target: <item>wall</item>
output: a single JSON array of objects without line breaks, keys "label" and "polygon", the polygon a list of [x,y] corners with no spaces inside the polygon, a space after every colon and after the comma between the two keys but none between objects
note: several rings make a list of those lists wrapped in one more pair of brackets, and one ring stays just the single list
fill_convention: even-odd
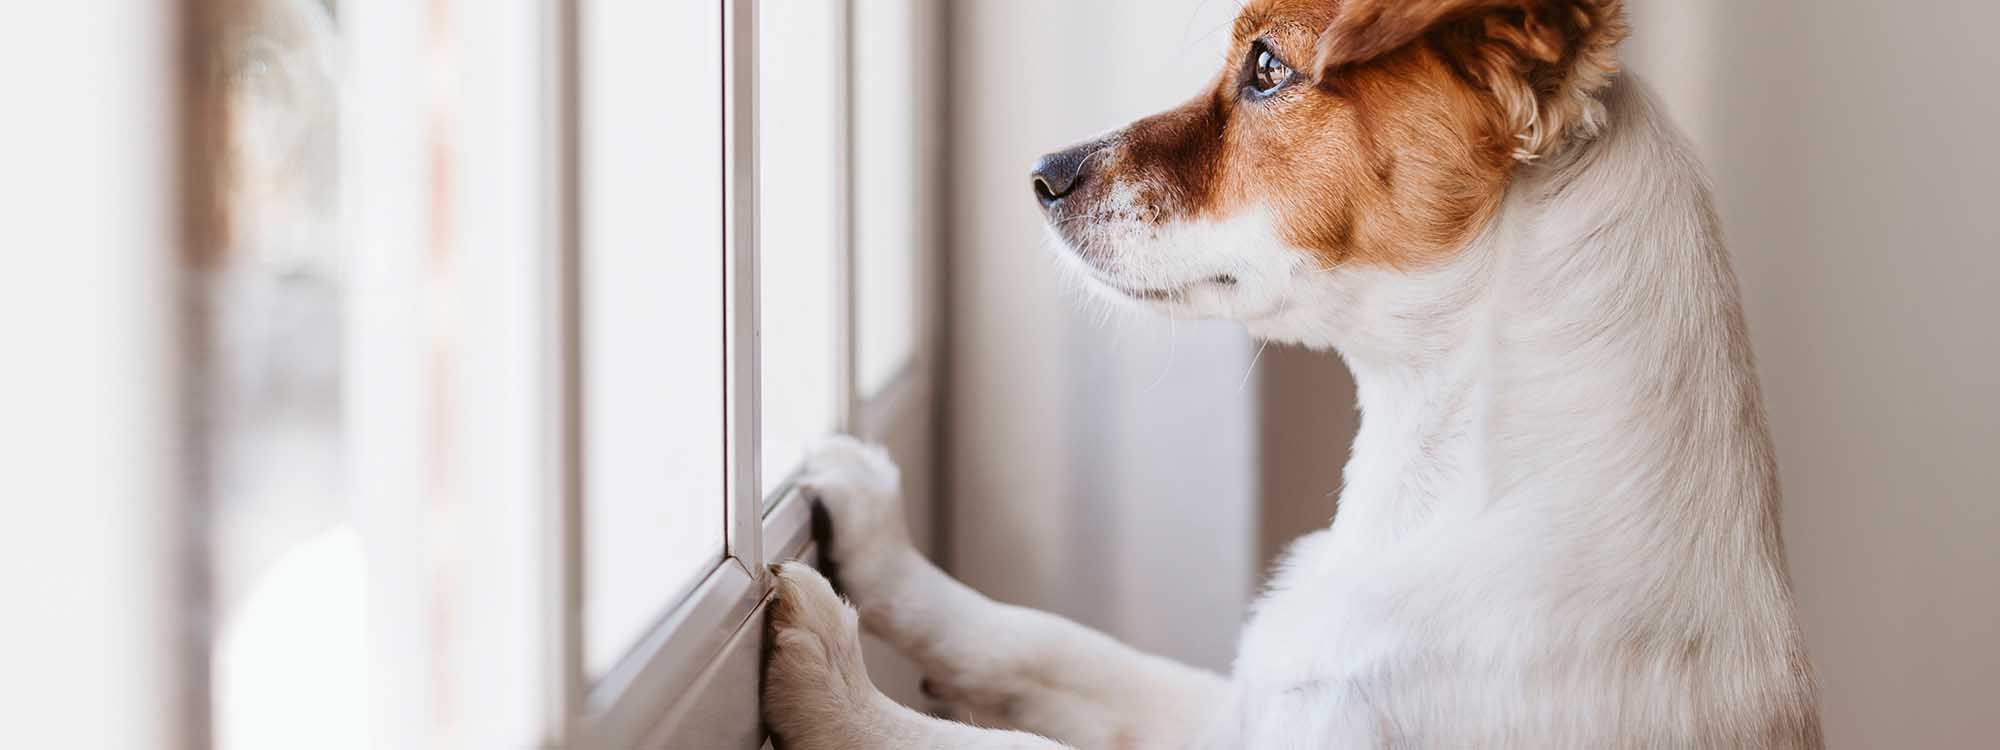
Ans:
[{"label": "wall", "polygon": [[955,4],[949,30],[952,60],[947,311],[949,318],[945,485],[951,516],[944,526],[948,562],[962,578],[999,599],[1053,610],[1112,633],[1142,647],[1215,668],[1226,668],[1255,575],[1255,383],[1246,379],[1255,348],[1234,325],[1182,322],[1105,308],[1065,284],[1045,241],[1027,173],[1037,156],[1184,100],[1213,75],[1235,4],[1210,0],[1027,1]]},{"label": "wall", "polygon": [[190,750],[202,742],[198,719],[206,709],[190,644],[199,624],[183,616],[179,594],[195,590],[185,538],[189,477],[179,469],[183,385],[174,366],[185,340],[169,311],[177,304],[176,263],[192,233],[173,188],[204,177],[197,164],[177,158],[190,113],[182,110],[180,43],[171,2],[137,2],[111,12],[96,3],[58,3],[15,14],[0,29],[0,61],[11,96],[28,103],[0,119],[0,206],[6,206],[0,229],[19,262],[0,282],[0,339],[8,342],[8,367],[0,379],[0,463],[6,476],[8,521],[0,531],[0,589],[8,595],[0,627],[0,696],[9,747]]},{"label": "wall", "polygon": [[1665,80],[1662,91],[1693,130],[1716,177],[1720,206],[1740,273],[1779,454],[1786,497],[1785,530],[1806,636],[1821,678],[1827,734],[1833,747],[1974,747],[1993,741],[1986,719],[2000,684],[2000,460],[2000,332],[2000,227],[1992,219],[2000,182],[2000,152],[1992,139],[2000,114],[2000,54],[1992,40],[2000,5],[1971,2],[1892,4],[1847,0],[1741,2],[1654,0],[1638,10],[1641,37],[1629,56],[1635,67]]}]

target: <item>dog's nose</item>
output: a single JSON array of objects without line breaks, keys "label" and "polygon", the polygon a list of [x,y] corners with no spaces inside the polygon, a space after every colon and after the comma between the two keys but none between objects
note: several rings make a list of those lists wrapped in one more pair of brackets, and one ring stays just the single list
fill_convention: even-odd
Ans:
[{"label": "dog's nose", "polygon": [[1043,156],[1037,161],[1032,173],[1034,191],[1041,205],[1045,208],[1050,207],[1079,188],[1088,177],[1086,169],[1091,156],[1103,147],[1102,142],[1091,142]]}]

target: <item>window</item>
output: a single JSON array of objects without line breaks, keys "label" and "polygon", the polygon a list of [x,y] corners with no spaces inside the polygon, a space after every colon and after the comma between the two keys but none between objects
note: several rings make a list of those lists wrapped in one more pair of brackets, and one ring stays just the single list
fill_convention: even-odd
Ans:
[{"label": "window", "polygon": [[[201,383],[212,566],[211,592],[218,614],[211,658],[213,741],[224,750],[285,743],[293,728],[316,717],[329,730],[311,740],[330,747],[366,744],[369,581],[361,526],[369,510],[346,501],[343,462],[352,450],[346,407],[354,404],[360,382],[345,370],[348,352],[341,333],[362,307],[349,298],[358,264],[345,264],[337,235],[341,157],[335,146],[341,125],[334,54],[341,39],[333,15],[318,5],[282,2],[228,34],[214,56],[220,71],[211,146],[224,157],[214,160],[221,232],[198,257],[207,321],[192,371]],[[300,674],[311,675],[296,691],[278,690]]]},{"label": "window", "polygon": [[857,389],[864,397],[878,394],[911,365],[921,332],[917,323],[922,255],[911,250],[921,244],[922,223],[917,210],[923,203],[917,188],[922,184],[918,97],[925,56],[912,39],[919,9],[913,2],[855,2],[854,6],[852,79],[853,195],[867,197],[854,201],[854,282]]},{"label": "window", "polygon": [[549,514],[546,346],[547,215],[542,163],[553,152],[540,128],[549,106],[539,93],[542,13],[531,3],[245,0],[219,4],[202,70],[214,70],[203,134],[216,192],[189,200],[213,205],[219,224],[191,256],[199,306],[187,358],[197,382],[198,448],[210,578],[207,728],[190,733],[220,748],[526,747],[548,735],[543,658],[558,630],[545,624],[543,537]]},{"label": "window", "polygon": [[[723,561],[725,505],[723,250],[723,171],[721,9],[715,3],[585,3],[580,33],[580,302],[584,647],[587,669],[593,679],[606,673],[690,588]],[[664,87],[660,71],[685,79]]]},{"label": "window", "polygon": [[[627,451],[633,479],[583,475],[581,545],[586,618],[598,616],[594,589],[604,577],[626,577],[633,585],[607,595],[625,616],[613,631],[586,622],[581,638],[590,679],[570,706],[567,736],[614,747],[752,747],[760,738],[755,700],[765,564],[807,551],[807,510],[788,485],[812,441],[835,430],[874,430],[873,438],[923,444],[923,400],[885,398],[894,382],[923,380],[918,316],[920,281],[916,2],[758,3],[734,0],[667,10],[585,5],[581,30],[581,270],[582,400],[589,405],[581,429],[586,464],[605,450]],[[679,420],[630,416],[647,399],[678,398],[698,407]],[[598,254],[657,250],[697,257],[618,259],[617,279],[598,282]],[[599,530],[592,503],[636,503],[613,530]],[[697,573],[678,589],[662,584],[660,556],[679,555],[678,571]],[[688,447],[671,466],[708,478],[699,482],[662,472],[661,444]],[[618,322],[592,321],[620,303],[601,295],[624,288],[632,314]],[[612,231],[592,221],[622,203],[634,227]],[[608,538],[627,539],[637,554],[622,562],[595,548]],[[694,319],[698,341],[646,352]],[[608,377],[592,371],[635,356],[626,373]],[[686,540],[679,552],[645,547],[662,539]],[[855,156],[873,148],[876,166],[864,170]],[[864,33],[876,50],[863,57],[854,48]],[[620,339],[599,331],[605,324],[628,327]],[[652,390],[664,382],[690,391],[668,395]],[[591,351],[600,346],[619,349],[600,362]],[[606,392],[611,377],[624,379],[619,393]],[[605,420],[622,420],[622,431],[606,431]],[[699,529],[667,529],[691,518]],[[592,566],[636,564],[606,573]]]},{"label": "window", "polygon": [[[186,45],[80,44],[101,53],[106,107],[75,111],[163,115],[161,128],[82,128],[75,140],[109,156],[74,168],[106,201],[139,218],[76,229],[88,247],[115,250],[174,234],[165,215],[178,208],[189,226],[181,254],[56,264],[75,288],[107,287],[119,300],[88,321],[111,350],[83,353],[134,372],[98,422],[131,422],[141,433],[86,421],[108,447],[146,462],[131,485],[185,473],[188,502],[119,515],[117,551],[149,576],[101,574],[128,603],[114,612],[172,615],[142,649],[188,648],[119,702],[155,709],[130,735],[224,748],[751,748],[761,741],[755,687],[767,563],[811,552],[806,508],[788,485],[811,441],[832,431],[858,431],[903,450],[906,478],[926,472],[928,355],[919,321],[923,308],[918,30],[923,0],[623,3],[570,0],[235,0],[191,3],[150,0],[112,43],[187,29]],[[174,121],[142,82],[174,78],[191,104]],[[91,40],[80,17],[55,39]],[[92,116],[89,123],[159,120]],[[185,26],[164,20],[195,8]]]},{"label": "window", "polygon": [[778,488],[814,439],[836,427],[840,369],[846,355],[835,332],[844,327],[846,296],[835,292],[848,244],[844,216],[844,130],[840,108],[845,83],[837,42],[842,22],[836,2],[808,2],[766,6],[758,15],[757,80],[760,311],[761,345],[762,482],[767,491]]}]

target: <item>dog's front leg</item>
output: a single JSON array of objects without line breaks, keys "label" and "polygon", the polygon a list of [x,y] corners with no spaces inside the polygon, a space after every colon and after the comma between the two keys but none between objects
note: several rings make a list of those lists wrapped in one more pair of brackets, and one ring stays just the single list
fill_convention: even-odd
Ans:
[{"label": "dog's front leg", "polygon": [[830,443],[810,458],[801,486],[825,507],[832,527],[821,551],[840,585],[859,608],[864,625],[917,661],[925,671],[927,691],[972,713],[971,719],[1020,728],[1083,748],[1187,748],[1225,722],[1231,688],[1223,677],[1138,651],[1100,633],[1046,613],[994,602],[945,574],[914,549],[903,520],[896,469],[882,450],[843,438]]},{"label": "dog's front leg", "polygon": [[764,712],[779,750],[1067,750],[1053,741],[1025,733],[979,728],[920,714],[885,697],[870,683],[862,659],[856,613],[841,601],[824,578],[804,564],[790,563],[775,569],[776,586],[769,616],[770,650],[764,685]]}]

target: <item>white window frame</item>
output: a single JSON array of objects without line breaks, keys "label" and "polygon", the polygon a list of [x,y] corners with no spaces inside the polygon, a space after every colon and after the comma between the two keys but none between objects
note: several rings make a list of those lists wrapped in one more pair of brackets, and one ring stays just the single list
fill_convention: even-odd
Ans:
[{"label": "white window frame", "polygon": [[[757,0],[710,0],[723,5],[724,174],[725,362],[726,498],[724,558],[623,658],[592,684],[584,666],[581,590],[585,539],[579,534],[584,498],[579,480],[581,413],[578,295],[580,182],[578,178],[579,0],[558,0],[550,23],[553,66],[546,93],[558,118],[551,123],[552,183],[553,312],[550,422],[561,446],[550,468],[553,503],[547,545],[550,652],[550,736],[559,747],[604,750],[644,747],[755,747],[763,741],[755,672],[763,635],[762,610],[770,589],[768,563],[811,556],[810,509],[787,480],[770,489],[760,486],[758,303]],[[933,276],[926,232],[918,230],[914,350],[889,383],[867,398],[856,392],[853,188],[852,35],[853,0],[836,0],[836,160],[835,367],[836,430],[885,439],[913,410],[926,409],[933,360],[925,279]],[[906,41],[917,44],[914,26]]]},{"label": "white window frame", "polygon": [[765,592],[759,507],[758,424],[759,406],[757,323],[755,48],[755,4],[747,0],[724,0],[724,238],[725,370],[725,541],[723,557],[694,587],[667,615],[593,685],[580,658],[584,652],[581,598],[586,543],[579,532],[585,499],[581,487],[581,428],[579,276],[582,248],[578,229],[583,196],[579,176],[580,8],[575,0],[564,1],[558,68],[563,71],[558,109],[564,113],[561,217],[559,329],[562,443],[561,523],[554,525],[559,559],[551,561],[564,620],[559,630],[563,665],[557,674],[566,697],[560,722],[565,748],[637,747],[660,714],[749,620]]}]

